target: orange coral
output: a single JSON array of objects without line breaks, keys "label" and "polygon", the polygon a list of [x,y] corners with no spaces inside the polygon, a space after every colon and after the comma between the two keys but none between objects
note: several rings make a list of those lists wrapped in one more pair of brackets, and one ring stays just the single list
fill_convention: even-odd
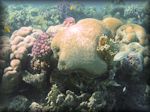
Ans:
[{"label": "orange coral", "polygon": [[117,28],[119,28],[122,24],[123,26],[123,22],[120,20],[116,18],[110,17],[108,17],[102,20],[102,21],[105,27],[110,30],[113,36],[115,36],[115,35]]}]

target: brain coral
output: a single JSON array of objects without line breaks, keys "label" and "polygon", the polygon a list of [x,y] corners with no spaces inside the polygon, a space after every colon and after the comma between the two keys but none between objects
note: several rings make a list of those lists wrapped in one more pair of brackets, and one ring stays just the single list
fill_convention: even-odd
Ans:
[{"label": "brain coral", "polygon": [[57,66],[59,70],[82,70],[87,71],[87,72],[92,74],[92,76],[96,75],[100,75],[104,73],[107,69],[107,65],[98,55],[96,51],[98,41],[99,37],[103,35],[103,33],[104,35],[106,30],[101,21],[95,19],[87,18],[88,19],[83,19],[77,22],[76,24],[69,27],[63,31],[57,33],[55,37],[52,41],[51,46],[55,58],[58,58],[58,66]]}]

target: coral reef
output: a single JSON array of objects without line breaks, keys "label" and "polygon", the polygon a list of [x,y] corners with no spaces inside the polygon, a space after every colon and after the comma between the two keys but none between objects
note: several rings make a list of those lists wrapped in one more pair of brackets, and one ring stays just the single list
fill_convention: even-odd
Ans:
[{"label": "coral reef", "polygon": [[[71,26],[65,30],[57,33],[54,39],[52,40],[51,47],[55,57],[58,58],[58,69],[63,71],[68,70],[82,69],[87,71],[92,74],[100,75],[107,71],[107,65],[101,58],[97,56],[96,49],[96,43],[97,45],[96,39],[106,32],[104,31],[106,31],[101,22],[95,19],[85,19],[78,21],[76,25]],[[82,30],[82,34],[81,32]],[[89,33],[90,31],[90,35]]]},{"label": "coral reef", "polygon": [[112,39],[104,35],[103,35],[99,38],[99,42],[97,48],[98,55],[99,53],[101,57],[106,61],[109,66],[111,66],[111,65],[113,61],[114,56],[117,54],[120,48],[120,46],[118,42],[116,42]]},{"label": "coral reef", "polygon": [[125,43],[127,44],[133,42],[138,42],[142,45],[146,45],[148,44],[148,40],[146,36],[146,33],[143,27],[139,25],[135,24],[126,24],[118,28],[116,33],[115,40],[121,42],[121,43]]},{"label": "coral reef", "polygon": [[17,96],[12,99],[12,103],[11,101],[8,107],[8,111],[20,111],[24,112],[27,111],[28,106],[30,105],[30,101],[25,97],[20,95],[21,96]]},{"label": "coral reef", "polygon": [[102,22],[103,22],[105,27],[108,29],[109,29],[110,32],[111,30],[111,35],[114,37],[117,29],[122,25],[123,25],[123,22],[120,20],[116,18],[110,17],[108,17],[102,20]]},{"label": "coral reef", "polygon": [[34,43],[32,49],[32,54],[30,54],[34,57],[40,58],[45,56],[49,54],[51,50],[50,45],[50,40],[49,36],[45,33],[44,33],[40,35],[39,36]]},{"label": "coral reef", "polygon": [[108,0],[105,5],[102,2],[98,4],[92,1],[87,2],[90,6],[80,1],[65,1],[48,3],[46,5],[40,4],[26,4],[26,2],[18,2],[18,4],[8,4],[4,10],[4,12],[1,16],[2,24],[0,24],[2,31],[0,35],[7,35],[5,36],[0,36],[0,111],[24,111],[61,112],[65,111],[72,112],[77,111],[85,112],[114,111],[149,111],[150,81],[149,71],[150,61],[149,28],[148,30],[149,11],[149,7],[144,8],[145,4],[141,3],[134,5],[123,0]]},{"label": "coral reef", "polygon": [[104,95],[103,96],[102,92],[98,91],[94,92],[90,97],[90,95],[86,93],[82,93],[81,95],[78,95],[73,92],[69,90],[67,90],[65,94],[61,93],[58,87],[56,86],[58,85],[53,85],[50,92],[49,91],[47,98],[46,96],[48,106],[51,111],[64,111],[68,110],[69,112],[74,111],[78,111],[80,110],[85,111],[89,110],[93,112],[95,111],[99,111],[103,109],[106,105],[106,103]]},{"label": "coral reef", "polygon": [[22,63],[26,61],[28,56],[28,54],[31,50],[31,46],[32,47],[35,40],[36,40],[33,33],[32,36],[30,34],[34,32],[35,33],[32,28],[33,27],[23,27],[13,33],[10,39],[11,42],[10,43],[11,52],[10,57],[10,63],[6,69],[5,67],[4,73],[2,77],[2,80],[1,87],[4,93],[11,93],[16,90],[19,84],[22,80],[22,74],[21,76],[22,69],[27,65],[23,65],[22,67]]},{"label": "coral reef", "polygon": [[125,57],[121,62],[122,67],[123,65],[124,71],[126,68],[129,72],[130,71],[134,70],[139,72],[143,70],[143,57],[140,55],[136,53],[132,52],[131,52],[126,56],[128,57]]},{"label": "coral reef", "polygon": [[144,13],[141,7],[138,7],[138,5],[131,5],[127,7],[124,11],[124,16],[125,18],[129,18],[132,17],[130,18],[136,17],[134,18],[139,19],[143,17],[144,15]]},{"label": "coral reef", "polygon": [[0,72],[1,76],[0,74],[0,79],[1,81],[1,77],[3,73],[4,68],[8,66],[9,63],[7,63],[11,60],[9,60],[9,56],[11,52],[10,46],[9,37],[5,36],[0,36],[0,66],[1,64],[0,68]]}]

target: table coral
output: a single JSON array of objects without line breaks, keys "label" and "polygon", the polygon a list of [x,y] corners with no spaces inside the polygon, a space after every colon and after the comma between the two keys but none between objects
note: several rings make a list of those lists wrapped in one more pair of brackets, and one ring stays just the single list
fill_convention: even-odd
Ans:
[{"label": "table coral", "polygon": [[104,60],[103,60],[98,56],[96,52],[97,38],[104,34],[106,30],[102,23],[98,20],[94,19],[85,19],[78,21],[76,25],[71,26],[65,30],[57,33],[54,39],[52,40],[51,47],[55,57],[58,57],[58,66],[57,66],[59,70],[74,70],[81,69],[90,72],[91,74],[100,75],[107,71],[107,65]]}]

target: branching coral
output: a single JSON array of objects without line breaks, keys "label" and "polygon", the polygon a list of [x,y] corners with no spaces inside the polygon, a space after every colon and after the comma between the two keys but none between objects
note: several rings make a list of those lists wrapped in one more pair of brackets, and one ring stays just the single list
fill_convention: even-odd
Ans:
[{"label": "branching coral", "polygon": [[50,39],[49,35],[48,35],[45,33],[44,33],[40,35],[39,36],[34,43],[32,49],[32,56],[35,57],[40,58],[45,56],[49,54],[50,53],[51,53],[50,43]]}]

